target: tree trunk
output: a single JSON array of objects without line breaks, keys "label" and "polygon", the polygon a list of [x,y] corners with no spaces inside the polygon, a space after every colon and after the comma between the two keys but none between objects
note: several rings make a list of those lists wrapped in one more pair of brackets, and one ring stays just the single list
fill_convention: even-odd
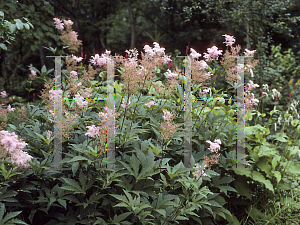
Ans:
[{"label": "tree trunk", "polygon": [[250,50],[251,47],[249,39],[249,15],[247,15],[246,30],[247,28],[246,33],[247,31],[246,38],[246,49]]},{"label": "tree trunk", "polygon": [[135,21],[136,23],[135,18],[132,11],[132,6],[130,0],[127,0],[127,7],[130,19],[131,31],[131,47],[129,48],[134,49],[136,40]]},{"label": "tree trunk", "polygon": [[41,40],[39,46],[40,59],[41,65],[41,69],[45,64],[44,59],[44,55],[42,45],[43,44]]}]

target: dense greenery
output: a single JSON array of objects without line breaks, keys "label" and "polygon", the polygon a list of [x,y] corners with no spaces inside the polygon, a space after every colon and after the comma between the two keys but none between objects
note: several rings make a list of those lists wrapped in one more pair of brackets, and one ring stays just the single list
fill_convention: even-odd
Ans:
[{"label": "dense greenery", "polygon": [[[0,130],[15,134],[29,145],[22,149],[33,158],[28,169],[17,165],[13,156],[5,155],[17,146],[16,141],[12,142],[0,132],[0,224],[206,224],[265,224],[299,224],[299,215],[300,151],[299,146],[300,120],[297,107],[299,100],[298,59],[295,52],[299,46],[270,41],[279,37],[272,28],[281,23],[281,32],[293,22],[297,23],[297,16],[284,19],[284,7],[292,12],[296,7],[288,9],[290,2],[257,0],[253,1],[203,1],[200,5],[195,1],[108,1],[36,1],[26,0],[1,3],[0,45],[3,82],[1,88],[11,95],[7,97],[0,95]],[[74,97],[78,94],[95,98],[107,98],[107,65],[98,66],[89,61],[90,55],[103,54],[106,48],[113,51],[104,56],[121,53],[133,46],[141,50],[146,43],[150,45],[157,40],[176,61],[165,64],[147,57],[139,51],[138,62],[142,67],[131,67],[126,63],[131,56],[128,51],[124,60],[116,58],[114,90],[116,128],[115,141],[115,170],[106,169],[105,138],[106,121],[99,116],[108,113],[105,101],[91,101],[82,109],[77,101],[65,101],[63,105],[63,153],[62,170],[54,170],[54,129],[53,119],[54,65],[53,59],[46,59],[46,54],[71,56],[71,46],[64,46],[61,32],[54,28],[53,16],[63,19],[74,19],[74,27],[83,41],[82,62],[62,59],[62,82],[63,96]],[[245,145],[246,167],[252,170],[230,170],[236,166],[237,126],[236,116],[238,103],[234,101],[237,87],[228,81],[228,69],[235,68],[236,60],[230,65],[223,64],[226,50],[233,50],[224,45],[223,33],[232,34],[236,31],[237,42],[244,39],[240,53],[249,45],[257,47],[253,60],[260,60],[255,68],[245,70],[245,86],[250,87],[250,80],[260,86],[252,91],[259,101],[258,105],[245,111]],[[197,69],[193,63],[192,108],[192,146],[191,169],[184,166],[185,117],[184,65],[183,60],[174,56],[189,54],[192,48],[201,53],[216,44],[224,52],[218,60],[209,61],[206,71],[212,74],[209,84],[197,83]],[[98,138],[90,137],[91,126],[101,124]],[[211,142],[220,140],[219,159],[213,152]],[[204,173],[198,178],[196,165],[203,166],[210,162]],[[167,111],[176,113],[171,122],[166,119]],[[178,78],[171,78],[168,69],[177,74]],[[291,38],[292,30],[282,35]],[[248,22],[249,30],[241,28]],[[265,6],[258,12],[254,7]],[[238,12],[249,17],[246,21]],[[220,99],[212,101],[198,98]],[[211,88],[210,94],[202,92]],[[245,59],[245,66],[252,65]],[[145,105],[154,100],[154,105]],[[12,37],[16,40],[8,44]],[[31,101],[35,93],[35,102]],[[174,128],[175,132],[168,136]]]}]

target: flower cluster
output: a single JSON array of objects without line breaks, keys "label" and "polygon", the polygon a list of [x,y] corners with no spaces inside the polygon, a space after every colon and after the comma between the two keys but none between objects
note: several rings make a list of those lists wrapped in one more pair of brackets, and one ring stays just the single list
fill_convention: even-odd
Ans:
[{"label": "flower cluster", "polygon": [[155,101],[151,100],[151,101],[145,104],[146,106],[150,108],[152,105],[157,105]]},{"label": "flower cluster", "polygon": [[204,57],[206,61],[209,61],[207,62],[214,60],[212,59],[217,59],[218,61],[218,56],[223,54],[221,53],[223,52],[222,50],[218,50],[218,47],[214,46],[211,48],[207,48],[208,55],[207,53],[204,53],[204,54],[203,58]]},{"label": "flower cluster", "polygon": [[102,66],[107,64],[107,60],[109,55],[110,55],[111,51],[106,50],[105,53],[106,54],[101,54],[101,58],[98,53],[97,55],[96,53],[96,55],[91,57],[92,59],[89,61],[93,64],[101,67]]},{"label": "flower cluster", "polygon": [[[30,80],[35,80],[37,76],[36,71],[31,69],[30,70],[31,73],[29,75]],[[32,64],[30,64],[30,67],[32,67]]]},{"label": "flower cluster", "polygon": [[176,128],[179,126],[175,124],[173,126],[172,122],[173,120],[176,115],[174,111],[173,112],[173,113],[167,111],[163,109],[164,116],[163,117],[164,121],[160,126],[162,130],[161,134],[165,140],[167,140],[171,137],[176,133]]},{"label": "flower cluster", "polygon": [[[238,66],[234,66],[236,58],[239,57],[239,54],[241,47],[240,45],[233,47],[234,41],[235,43],[235,38],[232,36],[226,34],[221,36],[225,36],[226,41],[223,43],[226,43],[226,46],[230,46],[231,52],[231,54],[227,49],[223,57],[220,61],[223,68],[227,71],[227,75],[226,78],[227,82],[233,85],[238,82],[237,81],[237,72]],[[245,66],[244,71],[246,71],[250,73],[252,78],[254,76],[253,73],[253,68],[257,65],[259,60],[254,60],[250,57],[246,57],[248,58],[245,58],[246,64],[246,68]],[[255,50],[251,51],[247,49],[245,49],[244,55],[247,56],[253,56]]]},{"label": "flower cluster", "polygon": [[[213,165],[218,163],[219,161],[220,154],[214,154],[210,157],[209,157],[205,155],[204,158],[204,164],[203,168],[197,163],[195,167],[194,166],[195,172],[193,172],[193,175],[198,179],[202,176],[207,176],[207,175],[204,171],[209,168]],[[215,139],[215,141],[213,142],[209,141],[205,141],[210,144],[210,147],[208,149],[213,153],[217,153],[220,149],[220,145],[222,144],[220,139]]]},{"label": "flower cluster", "polygon": [[[73,22],[70,20],[64,20],[64,22],[58,18],[53,18],[55,24],[55,28],[59,30],[61,30],[62,34],[60,37],[63,45],[66,46],[70,46],[67,48],[71,51],[69,52],[75,52],[77,51],[79,46],[82,45],[82,41],[78,40],[77,37],[78,37],[77,32],[73,31],[72,28]],[[64,29],[64,24],[66,29],[65,31]]]},{"label": "flower cluster", "polygon": [[[115,109],[114,107],[114,112],[111,112],[109,108],[106,106],[104,108],[106,112],[107,113],[100,112],[98,113],[99,121],[98,126],[93,125],[91,126],[86,126],[86,127],[88,130],[85,135],[90,136],[88,137],[96,138],[96,134],[98,136],[97,141],[97,145],[100,145],[100,150],[101,149],[104,150],[105,142],[107,139],[106,140],[107,122],[107,118],[109,114],[114,116],[115,117],[119,116],[120,115],[119,113],[115,113]],[[116,129],[118,128],[118,124],[115,128]],[[101,154],[105,151],[103,151],[99,153]],[[100,144],[100,140],[102,143]],[[109,124],[108,125],[109,127]]]},{"label": "flower cluster", "polygon": [[8,131],[2,130],[0,132],[0,143],[3,145],[4,149],[2,147],[1,152],[4,157],[6,157],[10,155],[12,163],[21,169],[23,168],[27,168],[30,166],[27,161],[31,161],[32,157],[26,152],[22,151],[25,147],[28,144],[19,140],[17,135],[13,132],[14,133],[9,133]]},{"label": "flower cluster", "polygon": [[248,84],[247,83],[248,87],[246,87],[245,99],[245,103],[248,110],[251,110],[253,105],[257,105],[259,101],[260,100],[255,99],[255,97],[253,93],[251,93],[251,90],[257,87],[259,87],[259,85],[258,84],[254,84],[253,81],[250,80]]},{"label": "flower cluster", "polygon": [[120,105],[124,108],[128,107],[126,106],[129,105],[131,104],[130,98],[129,97],[127,105],[126,104],[125,98],[124,100],[123,98],[122,105]]}]

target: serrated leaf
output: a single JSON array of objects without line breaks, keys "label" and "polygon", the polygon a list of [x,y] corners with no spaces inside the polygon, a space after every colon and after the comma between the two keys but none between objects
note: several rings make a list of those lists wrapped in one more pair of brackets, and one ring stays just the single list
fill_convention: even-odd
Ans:
[{"label": "serrated leaf", "polygon": [[73,157],[69,162],[68,160],[68,163],[72,162],[81,161],[79,160],[84,160],[91,161],[89,159],[83,156],[77,156]]},{"label": "serrated leaf", "polygon": [[274,193],[274,189],[272,183],[271,184],[270,180],[266,180],[264,176],[260,173],[256,171],[252,171],[252,174],[251,175],[253,180],[257,181],[265,185],[266,188],[270,190]]},{"label": "serrated leaf", "polygon": [[131,212],[125,212],[127,213],[123,213],[119,215],[115,215],[113,221],[111,223],[115,224],[119,223],[124,220],[131,214],[133,213]]},{"label": "serrated leaf", "polygon": [[16,212],[11,212],[6,214],[6,215],[1,222],[3,223],[1,224],[7,224],[5,223],[15,217],[17,217],[20,213],[21,215],[22,211],[18,211]]},{"label": "serrated leaf", "polygon": [[74,191],[76,193],[84,193],[84,192],[78,183],[78,182],[75,181],[75,180],[68,178],[61,178],[70,186],[68,186],[59,187],[66,190]]}]

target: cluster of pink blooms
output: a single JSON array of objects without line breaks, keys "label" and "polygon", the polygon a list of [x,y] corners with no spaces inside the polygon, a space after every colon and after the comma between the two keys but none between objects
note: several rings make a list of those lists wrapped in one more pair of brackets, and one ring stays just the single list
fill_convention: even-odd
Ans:
[{"label": "cluster of pink blooms", "polygon": [[176,128],[179,126],[175,124],[173,126],[172,122],[175,116],[175,113],[172,113],[163,109],[164,116],[163,117],[164,121],[160,126],[162,130],[161,134],[165,140],[167,140],[171,137],[176,133]]},{"label": "cluster of pink blooms", "polygon": [[191,54],[190,54],[194,60],[194,58],[197,58],[201,57],[201,54],[198,53],[192,48],[190,48]]},{"label": "cluster of pink blooms", "polygon": [[172,78],[179,76],[178,75],[174,73],[173,73],[168,69],[166,73],[167,73],[167,77]]},{"label": "cluster of pink blooms", "polygon": [[59,30],[63,30],[64,28],[64,23],[58,18],[53,18],[55,24],[55,28]]},{"label": "cluster of pink blooms", "polygon": [[225,43],[227,47],[228,45],[231,46],[233,45],[235,41],[235,37],[233,36],[231,36],[226,34],[221,36],[225,36],[226,41],[222,43]]},{"label": "cluster of pink blooms", "polygon": [[253,105],[257,105],[259,101],[258,99],[255,99],[255,97],[253,93],[251,93],[251,90],[257,87],[259,87],[259,85],[258,84],[254,84],[253,81],[250,80],[248,84],[247,83],[248,87],[246,87],[245,100],[245,102],[247,109],[251,110]]},{"label": "cluster of pink blooms", "polygon": [[72,58],[79,63],[80,62],[81,62],[83,58],[81,57],[74,56],[72,53]]},{"label": "cluster of pink blooms", "polygon": [[111,51],[106,50],[105,53],[106,54],[101,54],[101,58],[99,55],[99,54],[94,55],[96,56],[91,56],[92,59],[90,60],[92,64],[100,66],[100,67],[107,64],[107,56],[111,54]]},{"label": "cluster of pink blooms", "polygon": [[218,61],[218,56],[223,54],[221,53],[223,52],[222,50],[218,50],[218,47],[214,46],[211,48],[207,48],[208,55],[207,53],[204,53],[204,54],[203,58],[204,57],[206,61],[209,61],[207,62],[214,60],[212,59],[217,59]]},{"label": "cluster of pink blooms", "polygon": [[220,148],[221,143],[220,139],[217,139],[213,142],[209,141],[205,141],[210,144],[210,148],[207,148],[213,153],[217,153],[217,151],[221,149]]},{"label": "cluster of pink blooms", "polygon": [[14,133],[10,133],[7,131],[1,130],[0,133],[1,144],[2,144],[7,152],[3,154],[5,154],[9,153],[11,157],[11,161],[16,165],[22,167],[27,168],[30,166],[27,161],[31,161],[32,157],[26,152],[22,151],[23,148],[28,144],[19,140],[17,135],[13,132]]},{"label": "cluster of pink blooms", "polygon": [[6,91],[2,91],[1,94],[1,98],[6,98],[7,96],[7,95]]},{"label": "cluster of pink blooms", "polygon": [[166,56],[164,50],[165,52],[165,48],[161,48],[157,42],[155,42],[153,43],[154,47],[155,48],[151,48],[149,45],[145,45],[144,48],[144,52],[145,50],[146,55],[150,55],[151,57],[156,56],[154,55],[161,56],[163,54],[162,58],[164,59],[162,60],[164,64],[168,64],[166,63],[173,61],[169,58],[172,56]]},{"label": "cluster of pink blooms", "polygon": [[[87,136],[95,138],[95,135],[101,136],[99,132],[100,131],[102,130],[103,132],[103,126],[97,126],[93,125],[91,126],[86,126],[86,128],[90,129],[87,131],[85,135],[89,135]],[[107,122],[107,117],[109,113],[110,115],[111,111],[107,106],[103,108],[106,110],[106,113],[100,112],[98,114],[99,118],[102,122],[102,125]],[[114,113],[114,116],[118,116],[118,114]],[[117,125],[116,129],[118,127]],[[114,110],[115,112],[115,107]]]},{"label": "cluster of pink blooms", "polygon": [[[199,163],[196,164],[194,168],[195,169],[195,173],[194,171],[193,174],[198,180],[201,176],[206,176],[208,175],[204,172],[205,170],[205,169],[209,168],[209,163],[210,165],[213,160],[213,163],[217,163],[217,161],[218,159],[209,160],[209,158],[207,157],[205,157],[205,163],[203,167],[199,165]],[[210,144],[210,148],[207,148],[213,153],[217,153],[220,149],[220,145],[222,144],[220,139],[215,139],[215,141],[213,142],[209,141],[205,141]],[[220,155],[221,154],[217,155],[219,157]]]},{"label": "cluster of pink blooms", "polygon": [[152,105],[157,105],[155,101],[151,100],[151,101],[145,104],[146,106],[150,108]]},{"label": "cluster of pink blooms", "polygon": [[[33,80],[37,77],[36,71],[35,71],[31,69],[30,70],[31,74],[30,72],[29,77],[32,81]],[[32,64],[29,65],[32,67]]]},{"label": "cluster of pink blooms", "polygon": [[[5,98],[9,95],[5,92],[7,91],[3,91],[0,93],[1,97],[1,98]],[[12,109],[10,103],[7,107],[7,110],[10,112],[15,110],[13,107]]]},{"label": "cluster of pink blooms", "polygon": [[[121,107],[122,106],[124,108],[126,108],[127,107],[125,99],[123,99]],[[128,104],[129,106],[131,103],[131,102],[129,97]]]}]

